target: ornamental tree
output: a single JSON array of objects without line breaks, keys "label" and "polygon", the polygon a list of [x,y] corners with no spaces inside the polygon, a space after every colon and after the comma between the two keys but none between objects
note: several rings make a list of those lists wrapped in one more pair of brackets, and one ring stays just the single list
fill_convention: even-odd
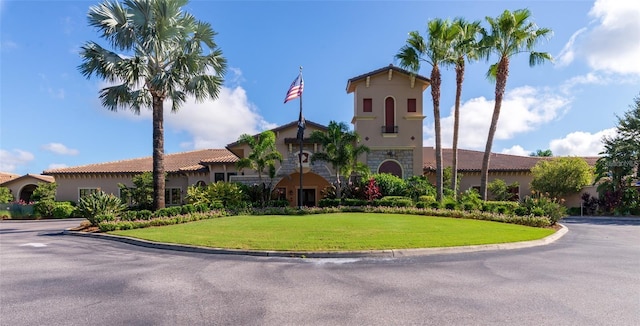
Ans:
[{"label": "ornamental tree", "polygon": [[536,191],[542,193],[548,193],[550,197],[554,197],[559,198],[571,194],[579,192],[583,187],[592,183],[594,178],[593,168],[582,158],[578,157],[560,157],[552,159],[539,161],[531,170],[533,177],[531,184],[531,188]]}]

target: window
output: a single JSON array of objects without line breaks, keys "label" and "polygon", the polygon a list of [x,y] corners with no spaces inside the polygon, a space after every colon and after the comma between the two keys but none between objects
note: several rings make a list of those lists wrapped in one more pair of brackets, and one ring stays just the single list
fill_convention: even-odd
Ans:
[{"label": "window", "polygon": [[363,112],[372,112],[372,99],[370,98],[364,98],[363,101]]},{"label": "window", "polygon": [[382,133],[398,133],[397,127],[395,125],[395,102],[393,98],[388,96],[385,100],[385,124],[383,130],[385,131]]},{"label": "window", "polygon": [[407,100],[407,112],[417,112],[416,109],[416,99],[414,98],[410,98],[408,99]]},{"label": "window", "polygon": [[168,206],[181,205],[182,203],[182,196],[181,194],[182,192],[180,188],[166,188],[165,191],[165,205]]},{"label": "window", "polygon": [[79,194],[78,199],[80,199],[86,196],[90,195],[99,191],[99,188],[79,188]]},{"label": "window", "polygon": [[232,175],[233,176],[237,175],[237,173],[235,172],[230,172],[228,173],[227,174],[227,181],[230,181]]},{"label": "window", "polygon": [[220,181],[220,182],[224,182],[225,180],[225,176],[224,178],[225,174],[223,173],[215,173],[214,176],[214,183]]},{"label": "window", "polygon": [[206,184],[207,183],[201,180],[200,180],[196,182],[195,186],[198,187],[203,188],[207,186]]}]

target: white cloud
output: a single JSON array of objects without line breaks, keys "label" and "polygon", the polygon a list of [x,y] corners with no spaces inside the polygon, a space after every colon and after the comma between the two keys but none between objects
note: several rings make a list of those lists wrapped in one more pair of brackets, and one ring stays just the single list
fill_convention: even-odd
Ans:
[{"label": "white cloud", "polygon": [[80,152],[78,150],[69,148],[64,145],[65,144],[57,143],[49,143],[42,146],[42,149],[61,155],[76,155]]},{"label": "white cloud", "polygon": [[510,148],[504,149],[500,152],[503,154],[506,154],[522,156],[529,156],[532,151],[528,151],[519,145],[515,145]]},{"label": "white cloud", "polygon": [[[557,95],[547,89],[539,89],[526,86],[507,91],[502,104],[500,116],[494,140],[504,140],[513,138],[518,134],[530,132],[542,125],[559,117],[568,109],[570,99]],[[460,110],[459,148],[472,149],[484,149],[494,107],[494,101],[479,96],[462,104]],[[442,133],[442,147],[451,147],[453,131],[453,111],[450,116],[441,117]],[[434,135],[433,124],[425,126],[425,146],[434,146]]]},{"label": "white cloud", "polygon": [[603,137],[607,136],[608,137],[614,136],[616,132],[616,128],[610,128],[592,134],[588,132],[577,131],[568,134],[563,138],[559,139],[555,139],[550,142],[550,150],[557,156],[597,156],[604,148],[602,141]]},{"label": "white cloud", "polygon": [[245,91],[242,87],[229,88],[223,87],[217,100],[200,103],[190,100],[183,106],[177,114],[170,114],[166,116],[167,125],[171,128],[178,131],[185,131],[193,136],[191,144],[182,144],[196,149],[207,148],[219,148],[237,140],[238,136],[243,133],[253,134],[269,128],[273,128],[276,126],[267,122],[259,115],[255,106],[249,102]]},{"label": "white cloud", "polygon": [[20,166],[26,165],[29,162],[34,160],[34,155],[29,152],[17,149],[10,151],[0,149],[0,171],[7,172],[12,172],[16,170]]},{"label": "white cloud", "polygon": [[574,33],[570,38],[567,44],[563,48],[559,54],[554,57],[556,57],[555,61],[555,65],[559,67],[563,67],[569,65],[574,59],[576,54],[575,52],[574,45],[577,38],[587,30],[587,28],[582,28]]},{"label": "white cloud", "polygon": [[591,69],[608,73],[640,75],[640,64],[636,61],[640,56],[640,1],[597,0],[589,13],[593,20],[591,26],[574,33],[559,55],[559,61],[560,66],[568,64],[579,57],[587,62]]},{"label": "white cloud", "polygon": [[49,167],[48,165],[47,170],[60,169],[69,167],[68,166],[67,164],[57,163],[51,163],[53,164],[49,164]]},{"label": "white cloud", "polygon": [[[199,103],[192,98],[188,98],[177,113],[171,113],[171,102],[165,103],[165,125],[168,130],[177,132],[184,131],[191,135],[191,141],[179,144],[183,149],[221,148],[228,144],[237,140],[238,136],[244,133],[255,134],[267,129],[275,128],[277,125],[265,121],[253,104],[249,102],[246,92],[241,86],[233,88],[222,87],[218,98],[214,101],[210,100]],[[149,120],[153,117],[150,109],[143,108],[138,116],[130,110],[124,110],[114,113],[118,117],[134,120]]]}]

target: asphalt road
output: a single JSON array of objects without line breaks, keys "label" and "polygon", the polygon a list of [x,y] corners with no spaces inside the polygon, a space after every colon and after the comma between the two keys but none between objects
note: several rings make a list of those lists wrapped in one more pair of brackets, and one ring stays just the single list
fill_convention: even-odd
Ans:
[{"label": "asphalt road", "polygon": [[179,252],[145,248],[112,241],[59,234],[65,228],[78,225],[79,221],[0,222],[0,325],[537,325],[640,325],[640,219],[571,219],[563,220],[570,232],[552,244],[533,248],[399,258],[315,259],[256,257]]}]

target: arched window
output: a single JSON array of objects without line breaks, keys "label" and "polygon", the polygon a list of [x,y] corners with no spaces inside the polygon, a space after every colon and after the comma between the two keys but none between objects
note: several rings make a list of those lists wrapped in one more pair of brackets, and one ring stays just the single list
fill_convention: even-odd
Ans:
[{"label": "arched window", "polygon": [[196,187],[206,187],[206,183],[204,181],[200,180],[201,181],[197,181],[195,184]]},{"label": "arched window", "polygon": [[385,122],[384,133],[397,133],[397,132],[395,124],[395,102],[393,98],[388,96],[385,100]]},{"label": "arched window", "polygon": [[378,169],[378,173],[387,173],[403,178],[403,173],[401,165],[396,161],[390,160],[386,160],[388,161],[385,161],[380,165]]}]

